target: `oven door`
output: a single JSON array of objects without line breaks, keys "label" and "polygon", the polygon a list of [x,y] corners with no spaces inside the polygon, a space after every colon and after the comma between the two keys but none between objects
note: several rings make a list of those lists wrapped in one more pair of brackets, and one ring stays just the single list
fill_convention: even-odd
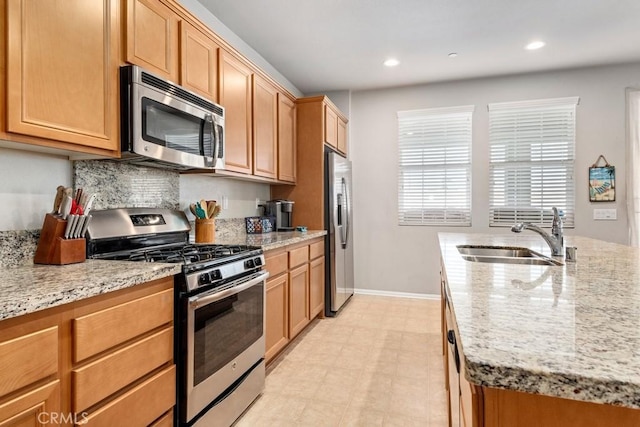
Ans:
[{"label": "oven door", "polygon": [[265,308],[265,288],[268,271],[257,273],[232,284],[225,289],[208,292],[188,298],[187,328],[186,417],[188,422],[221,394],[260,360],[264,358],[265,350],[264,324]]},{"label": "oven door", "polygon": [[133,122],[131,132],[132,139],[130,149],[136,154],[189,168],[224,168],[224,155],[223,144],[224,125],[220,116],[209,111],[199,108],[176,97],[139,84],[133,84],[132,105]]}]

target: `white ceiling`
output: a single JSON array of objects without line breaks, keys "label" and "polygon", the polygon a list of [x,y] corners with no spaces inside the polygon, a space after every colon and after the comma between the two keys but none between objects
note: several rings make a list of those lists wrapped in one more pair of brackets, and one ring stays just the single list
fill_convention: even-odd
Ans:
[{"label": "white ceiling", "polygon": [[[335,90],[357,90],[450,80],[615,63],[640,61],[640,0],[329,0],[198,0],[221,21],[260,54],[305,94]],[[546,47],[536,51],[526,51],[523,46],[537,38],[546,42]],[[394,68],[383,67],[382,62],[389,57],[396,57],[401,64]],[[458,52],[458,58],[448,58],[450,52]]]}]

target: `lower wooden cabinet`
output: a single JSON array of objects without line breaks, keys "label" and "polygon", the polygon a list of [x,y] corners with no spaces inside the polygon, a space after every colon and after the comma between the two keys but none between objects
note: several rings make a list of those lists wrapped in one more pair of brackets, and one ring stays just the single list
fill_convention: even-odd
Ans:
[{"label": "lower wooden cabinet", "polygon": [[290,315],[289,320],[289,332],[290,338],[293,338],[304,329],[310,321],[309,302],[309,280],[308,276],[309,268],[308,264],[304,264],[289,272],[289,311]]},{"label": "lower wooden cabinet", "polygon": [[165,369],[106,404],[96,411],[88,415],[86,425],[93,427],[111,427],[120,425],[135,426],[147,426],[156,420],[158,416],[171,409],[175,404],[175,396],[176,378],[175,365]]},{"label": "lower wooden cabinet", "polygon": [[271,275],[267,282],[266,299],[266,354],[265,358],[267,363],[274,359],[315,317],[322,317],[324,312],[324,239],[323,237],[265,252],[266,269]]},{"label": "lower wooden cabinet", "polygon": [[322,257],[312,260],[309,265],[309,285],[310,293],[309,298],[310,316],[313,318],[324,311],[325,273],[325,260],[323,255]]},{"label": "lower wooden cabinet", "polygon": [[0,426],[26,426],[59,425],[60,407],[60,380],[55,380],[44,385],[23,393],[4,403],[0,404]]},{"label": "lower wooden cabinet", "polygon": [[173,276],[144,284],[0,322],[0,426],[26,426],[59,425],[113,426],[117,425],[140,426],[156,425],[165,426],[172,424],[171,410],[175,404],[175,366],[173,362]]},{"label": "lower wooden cabinet", "polygon": [[266,292],[266,339],[266,350],[265,359],[270,360],[284,348],[289,342],[289,296],[289,283],[287,274],[281,274],[275,278],[267,281]]}]

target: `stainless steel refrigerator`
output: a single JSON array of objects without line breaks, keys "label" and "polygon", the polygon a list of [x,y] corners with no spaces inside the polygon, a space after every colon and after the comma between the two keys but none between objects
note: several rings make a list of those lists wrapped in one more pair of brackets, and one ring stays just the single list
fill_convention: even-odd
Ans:
[{"label": "stainless steel refrigerator", "polygon": [[352,197],[352,181],[351,162],[337,153],[325,148],[325,226],[327,230],[325,260],[326,264],[325,285],[325,316],[335,316],[341,308],[354,293],[354,271]]}]

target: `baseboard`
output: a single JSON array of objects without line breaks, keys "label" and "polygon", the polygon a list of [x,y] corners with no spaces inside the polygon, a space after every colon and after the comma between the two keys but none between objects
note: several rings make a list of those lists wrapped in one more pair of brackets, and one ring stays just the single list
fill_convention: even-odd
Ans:
[{"label": "baseboard", "polygon": [[440,300],[441,296],[438,294],[430,294],[414,293],[398,292],[377,290],[365,289],[361,289],[357,288],[353,290],[355,294],[367,295],[382,296],[394,297],[405,298],[424,299],[431,300]]}]

